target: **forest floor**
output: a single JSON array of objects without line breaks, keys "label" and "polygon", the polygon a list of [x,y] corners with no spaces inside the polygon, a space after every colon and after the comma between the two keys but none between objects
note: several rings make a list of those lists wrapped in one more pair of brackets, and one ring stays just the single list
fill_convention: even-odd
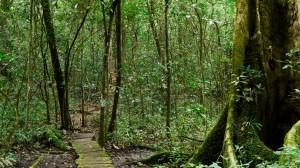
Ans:
[{"label": "forest floor", "polygon": [[73,150],[69,151],[62,151],[54,147],[46,147],[38,149],[39,148],[23,148],[15,147],[15,153],[17,157],[17,164],[13,167],[20,168],[28,168],[33,165],[36,164],[38,168],[75,168],[77,167],[75,163],[76,155],[76,154]]},{"label": "forest floor", "polygon": [[[144,149],[137,147],[131,146],[123,147],[119,147],[111,143],[107,143],[105,147],[105,149],[112,159],[114,166],[114,167],[121,168],[129,168],[145,167],[147,166],[143,165],[138,161],[145,159],[153,154],[153,151],[148,149]],[[97,123],[100,113],[98,105],[94,104],[87,104],[85,109],[86,115],[86,127],[81,127],[81,121],[82,115],[80,111],[80,107],[78,106],[74,107],[73,109],[75,110],[71,118],[73,119],[73,123],[75,130],[76,130],[81,133],[85,133],[95,135],[98,126]]]},{"label": "forest floor", "polygon": [[[78,162],[78,155],[74,149],[68,151],[64,151],[57,148],[49,144],[43,144],[38,142],[27,147],[21,146],[16,146],[12,148],[17,158],[17,164],[13,167],[20,168],[27,168],[35,164],[36,164],[36,168],[76,168],[77,166],[76,162]],[[114,166],[118,168],[127,168],[148,167],[142,164],[138,161],[145,159],[155,152],[148,149],[144,149],[137,147],[131,146],[119,147],[110,143],[104,147],[110,157]],[[75,132],[73,133],[68,133],[63,136],[64,141],[68,144],[74,147],[74,140],[78,139],[75,135],[81,134],[88,135],[87,140],[92,141],[92,138],[96,131],[97,125],[96,121],[97,121],[99,114],[99,107],[93,104],[89,104],[86,110],[86,127],[81,127],[81,118],[82,114],[80,112],[79,107],[73,107],[73,112],[71,117]],[[97,141],[93,141],[95,145]]]},{"label": "forest floor", "polygon": [[142,164],[138,161],[145,159],[153,154],[153,152],[149,150],[145,149],[142,149],[134,147],[124,147],[126,148],[116,149],[111,148],[106,151],[111,155],[115,167],[120,168],[128,168],[149,167],[147,166]]}]

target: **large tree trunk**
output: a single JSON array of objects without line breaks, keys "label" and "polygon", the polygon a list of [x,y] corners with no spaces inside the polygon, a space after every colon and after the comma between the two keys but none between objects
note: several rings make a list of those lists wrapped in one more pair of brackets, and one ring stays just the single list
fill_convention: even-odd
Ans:
[{"label": "large tree trunk", "polygon": [[[270,160],[278,159],[271,149],[276,149],[283,145],[284,136],[292,126],[295,123],[300,119],[300,112],[299,105],[292,95],[295,89],[299,87],[299,75],[293,70],[284,68],[286,59],[291,59],[286,55],[293,49],[300,48],[300,2],[296,0],[236,0],[237,10],[233,45],[234,44],[232,64],[233,70],[232,86],[229,95],[228,109],[226,109],[218,123],[195,155],[191,158],[190,162],[196,163],[198,162],[209,163],[216,160],[221,153],[224,158],[224,167],[237,167],[238,164],[239,154],[234,145],[243,146],[245,151],[242,162],[252,161],[253,166],[258,163],[263,159]],[[251,89],[252,93],[249,98],[241,95]],[[210,147],[212,140],[219,144],[214,147]],[[221,141],[218,139],[224,135],[222,148],[220,145]],[[299,53],[295,53],[295,61],[299,60]],[[257,127],[261,124],[261,129]],[[228,119],[225,121],[224,116]]]},{"label": "large tree trunk", "polygon": [[[260,109],[258,109],[257,116],[262,124],[262,130],[261,134],[264,141],[271,148],[276,149],[282,145],[284,136],[291,126],[300,119],[300,114],[299,103],[291,96],[295,89],[300,87],[299,82],[300,82],[298,74],[293,75],[293,72],[288,70],[284,70],[283,67],[287,63],[281,62],[289,59],[287,55],[293,49],[300,48],[300,2],[297,0],[283,1],[283,0],[276,2],[272,2],[261,4],[261,8],[269,7],[271,9],[269,13],[265,10],[261,9],[261,15],[265,21],[261,22],[262,41],[263,45],[262,47],[261,69],[266,75],[264,96],[260,102]],[[298,55],[294,59],[299,60],[299,53],[295,53]]]}]

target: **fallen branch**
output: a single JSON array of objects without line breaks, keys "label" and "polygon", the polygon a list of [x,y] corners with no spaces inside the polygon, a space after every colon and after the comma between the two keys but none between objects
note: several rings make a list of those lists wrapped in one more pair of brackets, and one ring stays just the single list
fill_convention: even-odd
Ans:
[{"label": "fallen branch", "polygon": [[35,161],[32,166],[29,167],[31,168],[38,168],[39,165],[44,158],[44,156],[42,155],[38,157]]}]

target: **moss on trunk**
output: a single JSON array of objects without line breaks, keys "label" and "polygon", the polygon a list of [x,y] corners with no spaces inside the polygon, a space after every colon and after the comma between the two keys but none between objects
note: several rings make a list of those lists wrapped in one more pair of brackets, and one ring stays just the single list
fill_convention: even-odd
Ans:
[{"label": "moss on trunk", "polygon": [[296,122],[287,134],[286,134],[284,142],[284,146],[287,147],[296,148],[300,148],[300,119],[297,123]]},{"label": "moss on trunk", "polygon": [[[252,88],[259,84],[263,86],[263,90],[256,94],[252,102],[236,99],[237,95],[243,95],[240,87],[238,92],[236,86],[232,87],[229,94],[229,106],[226,111],[222,114],[221,118],[216,126],[209,135],[204,143],[190,160],[191,163],[197,163],[201,162],[207,164],[217,160],[221,153],[224,159],[224,167],[238,167],[238,162],[248,163],[252,160],[252,166],[266,160],[271,161],[278,160],[278,156],[269,147],[276,149],[282,145],[284,135],[295,121],[300,119],[300,110],[295,102],[291,100],[291,94],[294,88],[300,87],[300,77],[291,76],[289,72],[282,69],[284,60],[286,60],[286,54],[291,49],[300,47],[299,40],[294,40],[300,38],[299,28],[300,16],[300,2],[293,0],[236,0],[237,11],[233,44],[233,74],[238,76],[245,67],[250,67],[263,74],[260,83],[254,83],[242,86]],[[286,144],[297,144],[299,140],[299,134],[295,133],[295,129],[292,129],[287,135],[286,140]],[[254,125],[261,125],[262,130]]]},{"label": "moss on trunk", "polygon": [[228,110],[228,106],[226,106],[225,109],[222,114],[217,123],[214,127],[212,131],[210,132],[208,136],[204,142],[198,150],[192,157],[189,161],[191,163],[199,163],[200,161],[205,164],[208,164],[215,161],[219,158],[220,155],[222,150],[222,146],[224,135],[226,122],[227,118]]},{"label": "moss on trunk", "polygon": [[[300,3],[295,0],[236,0],[237,11],[233,44],[233,56],[232,60],[233,70],[233,75],[239,76],[245,67],[249,67],[257,72],[261,73],[262,79],[251,81],[251,74],[249,81],[244,84],[237,86],[231,86],[228,105],[222,114],[218,122],[204,142],[188,162],[195,164],[200,163],[209,164],[217,160],[222,154],[224,167],[239,167],[239,163],[245,163],[252,162],[252,166],[264,161],[271,161],[278,160],[279,156],[274,153],[272,149],[276,149],[282,145],[284,136],[292,125],[300,119],[300,111],[299,104],[292,100],[291,94],[293,90],[300,87],[300,77],[291,75],[291,73],[283,69],[283,63],[287,58],[286,54],[293,48],[300,48],[299,40],[300,36],[299,30],[300,26]],[[299,144],[299,124],[298,122],[286,136],[286,145],[293,146]],[[247,88],[253,91],[258,85],[264,88],[256,92],[253,96],[253,101],[242,99],[236,99],[243,96],[243,89]]]}]

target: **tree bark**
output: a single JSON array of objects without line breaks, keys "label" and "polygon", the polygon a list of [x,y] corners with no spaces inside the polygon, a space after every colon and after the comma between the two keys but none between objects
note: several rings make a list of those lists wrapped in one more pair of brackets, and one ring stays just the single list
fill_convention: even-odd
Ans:
[{"label": "tree bark", "polygon": [[[245,163],[252,161],[251,165],[256,165],[264,159],[271,161],[279,158],[270,148],[275,149],[283,145],[284,136],[292,125],[300,119],[300,109],[297,108],[299,104],[290,96],[295,88],[299,88],[300,84],[299,74],[295,75],[290,71],[283,69],[284,63],[288,58],[286,54],[293,49],[300,47],[299,39],[300,39],[299,27],[300,19],[300,2],[293,0],[277,0],[273,1],[265,0],[237,0],[236,4],[237,10],[233,43],[233,56],[232,60],[233,70],[233,76],[232,81],[237,83],[237,78],[242,74],[247,76],[247,84],[242,84],[232,85],[229,94],[229,98],[227,114],[223,114],[217,125],[210,134],[205,142],[191,159],[190,162],[197,163],[201,161],[205,163],[210,163],[216,160],[218,155],[223,154],[223,167],[238,167],[239,152],[235,149],[235,145],[243,146],[245,151],[242,158],[241,162]],[[220,131],[224,133],[223,144],[222,150],[218,140],[219,148],[213,148],[209,147],[209,142],[215,139],[211,137],[220,137]],[[241,96],[244,89],[249,88],[257,92],[253,95],[253,101],[247,100]],[[257,85],[262,85],[262,89],[258,91]],[[224,115],[227,117],[226,122],[224,122]],[[258,75],[257,79],[253,79],[255,75]],[[258,125],[262,126],[260,131]],[[215,129],[217,128],[224,128],[225,125],[225,129]],[[206,154],[212,157],[205,157]]]},{"label": "tree bark", "polygon": [[112,109],[111,118],[108,130],[109,133],[113,133],[114,132],[116,128],[117,112],[119,97],[119,96],[121,89],[121,83],[122,77],[121,79],[122,63],[122,31],[121,6],[121,0],[115,0],[117,1],[116,10],[116,33],[117,51],[117,73],[115,89],[113,106]]},{"label": "tree bark", "polygon": [[29,36],[28,53],[26,66],[27,70],[27,85],[26,102],[26,122],[25,127],[28,128],[29,124],[29,120],[30,104],[31,86],[31,81],[32,63],[31,58],[33,54],[33,13],[34,5],[33,0],[31,0],[30,3],[30,8],[29,25]]},{"label": "tree bark", "polygon": [[[64,75],[65,87],[65,100],[64,107],[66,111],[69,111],[69,81],[71,69],[72,65],[70,68],[70,62],[71,54],[72,50],[75,45],[77,39],[83,27],[89,12],[89,8],[87,8],[81,21],[79,26],[76,31],[75,35],[71,42],[71,45],[67,48],[66,52],[65,67]],[[68,117],[69,119],[67,120],[70,120],[70,116],[69,115],[65,117]]]},{"label": "tree bark", "polygon": [[147,0],[147,8],[149,17],[149,21],[152,32],[154,39],[156,47],[160,62],[163,65],[165,65],[165,60],[161,44],[160,40],[161,41],[157,28],[155,25],[156,23],[155,24],[154,13],[154,9],[153,0]]},{"label": "tree bark", "polygon": [[104,2],[104,0],[102,0],[101,3],[103,17],[104,31],[105,36],[104,37],[104,47],[103,64],[102,75],[101,88],[101,92],[100,117],[99,136],[98,142],[100,146],[104,146],[105,142],[105,129],[105,114],[108,98],[107,92],[108,70],[108,58],[110,53],[110,49],[111,33],[112,25],[116,7],[117,0],[114,0],[110,9],[109,14],[109,19],[107,24],[106,16],[106,12]]},{"label": "tree bark", "polygon": [[54,29],[52,22],[51,12],[50,11],[49,0],[41,0],[41,3],[43,11],[43,15],[46,31],[48,44],[50,49],[51,57],[52,64],[54,72],[54,78],[56,82],[56,87],[58,95],[58,99],[60,108],[61,122],[61,128],[64,129],[70,129],[71,123],[69,113],[65,108],[65,83],[63,75],[61,68],[59,57],[57,49],[56,40]]},{"label": "tree bark", "polygon": [[167,135],[169,138],[170,134],[171,114],[171,65],[169,49],[169,32],[168,23],[169,25],[168,18],[169,2],[170,4],[169,0],[165,0],[165,12],[164,10],[165,16],[165,40],[166,64],[166,68],[165,72],[166,80],[166,97],[165,104],[166,122],[166,129]]}]

